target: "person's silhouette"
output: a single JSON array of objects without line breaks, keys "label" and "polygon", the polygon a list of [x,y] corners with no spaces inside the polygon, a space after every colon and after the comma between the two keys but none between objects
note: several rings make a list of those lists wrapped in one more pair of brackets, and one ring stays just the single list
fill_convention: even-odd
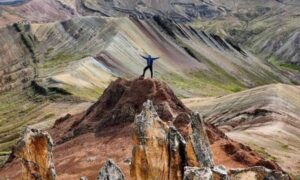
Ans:
[{"label": "person's silhouette", "polygon": [[150,55],[146,56],[141,55],[147,62],[147,66],[144,68],[142,77],[144,77],[147,69],[150,69],[151,74],[151,78],[153,78],[153,62],[158,59],[160,58],[158,57],[155,58]]}]

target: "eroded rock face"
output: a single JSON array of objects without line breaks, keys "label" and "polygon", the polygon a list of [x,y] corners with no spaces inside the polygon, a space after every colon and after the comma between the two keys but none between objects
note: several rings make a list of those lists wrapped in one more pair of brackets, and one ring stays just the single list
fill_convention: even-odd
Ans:
[{"label": "eroded rock face", "polygon": [[283,173],[279,171],[273,171],[269,169],[265,168],[261,166],[257,166],[255,167],[248,168],[242,169],[234,169],[230,170],[230,176],[231,180],[240,180],[244,179],[251,180],[288,180],[290,179],[288,175]]},{"label": "eroded rock face", "polygon": [[101,169],[97,178],[97,180],[124,180],[124,176],[123,173],[117,165],[111,160],[107,160],[103,167]]},{"label": "eroded rock face", "polygon": [[[184,138],[175,127],[170,127],[164,122],[160,118],[152,102],[149,100],[143,104],[143,108],[141,113],[135,117],[134,126],[134,133],[133,138],[134,146],[132,154],[131,173],[131,178],[135,180],[139,179],[148,180],[157,179],[180,180],[217,180],[240,179],[255,178],[259,180],[262,178],[286,180],[285,178],[290,179],[280,171],[273,171],[262,167],[258,167],[246,169],[234,169],[227,171],[224,166],[215,166],[213,160],[210,144],[205,125],[201,117],[198,113],[193,113],[191,116],[191,122],[187,125],[188,129],[188,133],[185,140]],[[184,119],[190,118],[187,115]],[[182,124],[188,124],[186,122]]]},{"label": "eroded rock face", "polygon": [[194,163],[189,163],[201,167],[209,167],[213,165],[210,151],[209,142],[205,131],[203,122],[198,114],[194,114],[192,117],[192,124],[190,127],[189,144],[187,147],[185,140],[175,127],[169,127],[166,123],[161,120],[156,112],[152,102],[149,100],[144,103],[142,112],[136,116],[134,124],[134,134],[133,139],[134,143],[133,156],[131,167],[131,175],[132,179],[167,179],[178,180],[183,179],[184,172],[184,168],[189,161]]},{"label": "eroded rock face", "polygon": [[131,175],[132,179],[156,179],[158,176],[161,179],[168,179],[169,173],[169,160],[168,131],[168,127],[159,117],[155,110],[152,102],[148,100],[148,101],[144,103],[144,109],[140,114],[136,116],[134,124],[134,128],[133,143],[134,141],[133,155],[131,167]]},{"label": "eroded rock face", "polygon": [[21,159],[22,165],[22,180],[53,180],[56,178],[56,174],[54,166],[53,157],[52,153],[53,143],[52,139],[48,133],[36,129],[26,128],[23,134],[23,137],[19,140],[17,144],[14,152],[16,157]]},{"label": "eroded rock face", "polygon": [[15,23],[4,28],[0,28],[0,33],[2,38],[0,40],[0,44],[2,44],[1,48],[0,59],[0,92],[5,92],[14,89],[21,89],[25,87],[29,87],[31,82],[35,75],[35,71],[33,66],[34,58],[34,53],[33,49],[34,43],[34,37],[31,30],[31,26],[28,24],[19,24]]},{"label": "eroded rock face", "polygon": [[131,167],[131,175],[132,179],[169,179],[178,180],[182,179],[183,175],[183,166],[182,166],[185,162],[184,153],[185,141],[178,131],[173,127],[169,128],[167,124],[160,119],[154,108],[152,101],[149,100],[143,104],[143,110],[140,114],[136,116],[134,124],[134,134],[133,138],[134,144],[133,155]]},{"label": "eroded rock face", "polygon": [[189,166],[206,167],[211,167],[214,165],[212,157],[212,155],[208,138],[206,132],[203,120],[198,113],[193,113],[191,117],[191,127],[189,131],[188,141],[186,149],[187,158],[187,162]]},{"label": "eroded rock face", "polygon": [[169,175],[169,179],[180,180],[182,179],[183,170],[183,166],[186,162],[185,147],[186,143],[184,139],[178,131],[174,127],[170,127],[169,132],[169,160],[170,158],[169,164],[169,168],[170,170]]}]

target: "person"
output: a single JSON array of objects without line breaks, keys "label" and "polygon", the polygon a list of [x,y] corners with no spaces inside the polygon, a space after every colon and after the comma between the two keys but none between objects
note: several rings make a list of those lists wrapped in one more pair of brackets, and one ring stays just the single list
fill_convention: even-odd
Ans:
[{"label": "person", "polygon": [[143,57],[147,62],[147,66],[144,68],[142,77],[144,77],[147,70],[148,69],[150,69],[151,74],[151,78],[153,78],[153,62],[158,59],[160,58],[158,57],[155,58],[150,55],[146,56],[141,55],[141,57]]}]

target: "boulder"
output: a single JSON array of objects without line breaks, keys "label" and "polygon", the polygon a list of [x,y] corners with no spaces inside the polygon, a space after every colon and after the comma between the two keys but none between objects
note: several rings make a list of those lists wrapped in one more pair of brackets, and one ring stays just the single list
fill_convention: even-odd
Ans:
[{"label": "boulder", "polygon": [[212,168],[213,176],[213,180],[229,180],[228,174],[226,168],[223,166],[215,166]]},{"label": "boulder", "polygon": [[22,138],[18,141],[14,151],[16,157],[21,159],[22,165],[22,180],[53,180],[56,178],[56,174],[54,165],[52,152],[53,144],[52,138],[50,136],[47,132],[42,131],[35,129],[30,128],[26,128],[23,133]]},{"label": "boulder", "polygon": [[206,168],[192,167],[188,167],[188,166],[184,168],[184,176],[183,180],[212,180],[213,174],[211,169],[207,167]]}]

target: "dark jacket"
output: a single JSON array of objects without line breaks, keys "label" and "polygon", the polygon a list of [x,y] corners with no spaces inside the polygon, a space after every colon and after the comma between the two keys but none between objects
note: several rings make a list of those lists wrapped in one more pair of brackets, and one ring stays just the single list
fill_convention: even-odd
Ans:
[{"label": "dark jacket", "polygon": [[157,59],[159,59],[159,57],[154,58],[152,57],[151,56],[151,55],[146,56],[148,57],[140,55],[147,61],[147,65],[150,66],[152,66],[154,61]]}]

